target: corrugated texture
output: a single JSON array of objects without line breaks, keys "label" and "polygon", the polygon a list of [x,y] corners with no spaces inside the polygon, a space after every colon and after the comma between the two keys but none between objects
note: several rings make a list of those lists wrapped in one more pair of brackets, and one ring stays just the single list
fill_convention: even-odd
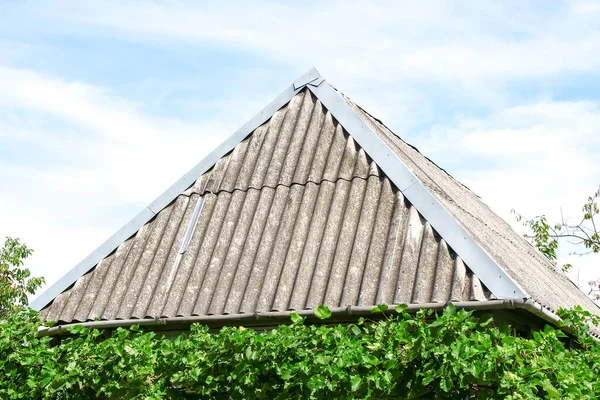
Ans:
[{"label": "corrugated texture", "polygon": [[177,253],[199,195],[182,196],[89,273],[80,278],[72,288],[59,296],[47,310],[46,319],[68,322],[101,319],[116,319],[228,314],[310,309],[322,304],[334,307],[348,305],[375,305],[381,303],[415,303],[478,300],[486,300],[491,296],[431,227],[386,179],[371,175],[368,179],[357,178],[327,182],[230,192],[208,193],[188,249],[182,256]]},{"label": "corrugated texture", "polygon": [[[43,319],[64,322],[76,321],[230,314],[310,309],[320,305],[337,306],[484,300],[492,297],[487,290],[411,205],[312,95],[302,92],[226,156],[136,234],[59,296],[42,313]],[[195,227],[186,251],[181,254],[182,243],[190,226]],[[204,200],[197,221],[192,218],[201,195]]]},{"label": "corrugated texture", "polygon": [[[368,162],[363,151],[357,151],[355,141],[343,132],[342,127],[335,122],[332,116],[310,92],[304,91],[294,97],[287,106],[277,111],[269,121],[257,129],[217,163],[212,170],[202,175],[193,186],[183,194],[187,195],[194,193],[203,194],[207,192],[218,193],[223,191],[230,192],[237,190],[260,189],[266,187],[274,188],[279,185],[288,186],[295,184],[319,183],[323,181],[333,182],[338,179],[367,178],[370,170]],[[357,157],[362,157],[361,164],[354,168]]]},{"label": "corrugated texture", "polygon": [[485,251],[537,302],[552,311],[556,311],[560,308],[571,308],[576,305],[580,305],[589,311],[600,315],[600,309],[560,271],[534,248],[506,222],[497,215],[475,194],[444,171],[414,148],[402,140],[381,123],[346,98],[347,101],[360,116],[405,163],[430,191]]}]

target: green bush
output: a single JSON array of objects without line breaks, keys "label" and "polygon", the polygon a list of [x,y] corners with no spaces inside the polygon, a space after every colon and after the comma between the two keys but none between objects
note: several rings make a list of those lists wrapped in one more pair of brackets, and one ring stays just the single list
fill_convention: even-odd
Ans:
[{"label": "green bush", "polygon": [[[168,339],[136,327],[108,332],[80,327],[71,328],[72,335],[59,340],[37,336],[38,318],[33,311],[21,311],[0,323],[0,398],[199,398],[224,399],[235,398],[501,398],[514,399],[553,398],[592,399],[600,396],[600,347],[586,332],[591,315],[579,309],[562,315],[574,335],[566,335],[562,330],[548,326],[528,337],[518,336],[507,326],[496,326],[493,319],[484,319],[450,305],[440,314],[427,311],[409,314],[398,308],[399,313],[375,322],[362,320],[350,325],[307,325],[299,315],[292,314],[293,322],[262,333],[241,327],[222,328],[219,333],[210,333],[205,326],[193,325],[190,334]],[[326,318],[329,313],[321,307],[321,317]]]}]

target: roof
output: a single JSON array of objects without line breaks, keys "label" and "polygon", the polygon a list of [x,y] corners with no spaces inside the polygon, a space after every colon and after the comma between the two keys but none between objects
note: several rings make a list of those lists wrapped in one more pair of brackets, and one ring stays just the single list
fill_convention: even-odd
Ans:
[{"label": "roof", "polygon": [[84,321],[229,316],[312,310],[322,303],[334,309],[347,306],[366,307],[382,304],[444,304],[451,301],[474,305],[509,299],[533,301],[551,312],[578,304],[598,315],[600,309],[560,272],[470,191],[334,88],[313,69],[299,79],[240,130],[33,303],[44,319],[65,324]]}]

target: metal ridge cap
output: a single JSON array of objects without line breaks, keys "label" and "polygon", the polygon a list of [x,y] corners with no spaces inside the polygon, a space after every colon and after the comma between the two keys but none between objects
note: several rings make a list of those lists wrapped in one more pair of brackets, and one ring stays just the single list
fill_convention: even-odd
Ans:
[{"label": "metal ridge cap", "polygon": [[293,82],[293,86],[296,90],[302,88],[307,85],[316,86],[320,85],[324,80],[324,79],[315,67],[312,67],[311,69],[302,75],[297,79]]},{"label": "metal ridge cap", "polygon": [[340,94],[326,81],[317,87],[307,86],[320,101],[323,105],[375,162],[401,192],[415,207],[439,234],[477,276],[486,287],[498,298],[526,298],[530,297],[526,292],[470,235],[414,174],[408,167],[383,141],[379,136],[357,113]]},{"label": "metal ridge cap", "polygon": [[[38,336],[49,336],[69,334],[69,329],[75,326],[82,326],[90,328],[111,329],[122,327],[128,327],[133,325],[146,326],[189,325],[196,323],[213,325],[249,323],[248,326],[264,323],[289,323],[291,313],[295,312],[302,317],[315,318],[315,310],[288,311],[280,311],[246,314],[206,315],[199,316],[117,320],[99,321],[93,321],[73,323],[51,327],[41,327],[38,332]],[[456,302],[408,304],[405,311],[414,312],[424,309],[442,310],[451,304],[460,309],[471,310],[488,310],[525,308],[525,299],[503,299],[480,301],[468,301]],[[375,306],[347,306],[331,308],[332,317],[355,317],[375,315],[372,311]],[[396,304],[388,304],[388,310],[384,314],[395,313]]]},{"label": "metal ridge cap", "polygon": [[90,254],[32,301],[30,306],[37,311],[41,310],[82,276],[93,268],[105,257],[115,250],[123,242],[134,234],[164,208],[169,204],[182,192],[194,183],[196,179],[213,166],[217,161],[228,153],[258,127],[271,118],[273,114],[286,104],[300,91],[308,84],[322,83],[323,79],[314,67],[295,81],[259,112],[164,192]]}]

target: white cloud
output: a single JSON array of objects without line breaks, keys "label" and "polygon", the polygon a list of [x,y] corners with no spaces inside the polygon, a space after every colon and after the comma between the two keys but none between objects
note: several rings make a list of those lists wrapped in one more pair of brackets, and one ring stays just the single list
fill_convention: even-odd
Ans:
[{"label": "white cloud", "polygon": [[195,43],[253,53],[305,70],[311,63],[321,67],[348,86],[358,75],[382,82],[416,79],[433,79],[456,82],[468,87],[483,81],[524,77],[536,79],[567,72],[596,71],[600,65],[600,55],[596,50],[600,43],[600,33],[596,26],[588,22],[589,15],[581,11],[592,8],[589,4],[577,2],[551,7],[538,8],[522,5],[512,7],[499,3],[470,4],[468,8],[452,2],[429,2],[411,3],[387,2],[369,3],[353,1],[294,3],[252,2],[232,2],[215,4],[186,2],[124,2],[107,1],[79,4],[61,8],[52,7],[48,14],[92,35],[118,36],[135,41],[145,41],[172,46],[181,46]]},{"label": "white cloud", "polygon": [[571,5],[574,13],[591,19],[595,18],[600,12],[600,4],[596,1],[573,1]]},{"label": "white cloud", "polygon": [[[234,56],[235,63],[245,56],[256,57],[269,66],[248,71],[247,81],[265,82],[264,87],[274,87],[274,75],[288,76],[283,83],[314,65],[336,86],[387,122],[403,131],[435,120],[440,113],[459,112],[464,106],[481,110],[499,110],[521,100],[520,86],[540,81],[549,90],[563,82],[560,77],[585,73],[595,74],[600,68],[600,30],[581,9],[586,7],[583,2],[557,3],[552,6],[521,3],[480,2],[466,6],[460,2],[370,2],[350,1],[312,2],[235,2],[219,3],[175,1],[168,2],[106,1],[38,4],[37,15],[42,21],[37,28],[48,35],[75,36],[85,39],[127,42],[134,46],[154,46],[183,54],[214,52]],[[246,66],[240,65],[223,74],[235,74]],[[269,70],[271,78],[266,80],[264,70]]]},{"label": "white cloud", "polygon": [[[203,125],[147,116],[140,112],[141,106],[113,95],[108,90],[77,82],[70,82],[24,70],[0,67],[0,143],[18,148],[23,153],[14,160],[0,161],[0,180],[2,184],[0,200],[0,236],[18,236],[36,250],[29,264],[34,273],[45,275],[50,284],[84,257],[201,159],[233,131],[230,121],[214,122],[209,120]],[[28,152],[34,150],[45,157],[52,157],[53,162],[26,160]]]}]

